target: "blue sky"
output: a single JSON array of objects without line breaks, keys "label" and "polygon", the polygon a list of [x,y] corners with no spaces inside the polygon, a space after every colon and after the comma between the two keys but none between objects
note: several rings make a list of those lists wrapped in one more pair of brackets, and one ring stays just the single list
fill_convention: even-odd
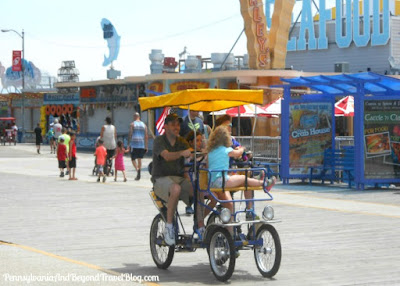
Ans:
[{"label": "blue sky", "polygon": [[[100,21],[103,17],[111,21],[121,37],[121,45],[118,58],[114,63],[114,67],[122,72],[122,77],[150,74],[150,62],[148,56],[152,49],[162,49],[164,55],[179,58],[179,54],[186,45],[189,54],[210,57],[211,52],[228,52],[239,35],[243,27],[243,20],[241,16],[239,0],[142,0],[116,0],[112,1],[96,0],[0,0],[0,29],[13,29],[21,33],[23,28],[25,32],[25,58],[33,63],[42,71],[55,76],[63,60],[74,60],[80,72],[80,80],[85,81],[105,79],[107,68],[102,66],[104,55],[108,56],[107,44],[103,37]],[[21,39],[14,33],[0,33],[0,62],[7,67],[11,66],[11,51],[21,49]],[[246,39],[244,33],[233,51],[235,55],[247,54]],[[296,2],[297,8],[302,2]]]}]

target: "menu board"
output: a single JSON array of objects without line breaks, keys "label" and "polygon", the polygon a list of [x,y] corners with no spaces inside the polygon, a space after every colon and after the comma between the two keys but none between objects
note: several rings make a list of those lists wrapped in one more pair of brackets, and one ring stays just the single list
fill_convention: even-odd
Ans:
[{"label": "menu board", "polygon": [[[332,111],[332,103],[319,102],[321,103],[291,103],[289,107],[290,120],[289,127],[289,173],[292,175],[309,175],[309,167],[319,166],[323,164],[324,149],[332,147],[332,127],[331,123]],[[319,169],[314,169],[315,172],[319,172]]]},{"label": "menu board", "polygon": [[400,100],[364,100],[364,140],[365,156],[364,173],[366,179],[383,179],[398,178],[400,171]]}]

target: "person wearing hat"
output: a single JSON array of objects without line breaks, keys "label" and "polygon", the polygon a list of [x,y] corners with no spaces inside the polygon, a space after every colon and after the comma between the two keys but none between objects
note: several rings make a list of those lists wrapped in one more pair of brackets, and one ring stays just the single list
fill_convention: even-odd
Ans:
[{"label": "person wearing hat", "polygon": [[[175,230],[173,226],[173,217],[180,199],[184,201],[187,206],[191,206],[193,195],[192,183],[184,176],[184,165],[185,159],[191,156],[190,146],[185,139],[179,136],[181,119],[177,114],[171,113],[165,119],[164,125],[165,133],[155,138],[153,145],[153,156],[152,179],[154,186],[154,191],[156,195],[167,203],[167,221],[164,233],[164,240],[169,245],[175,245]],[[201,208],[198,208],[199,228],[204,228],[204,225],[201,213]]]}]

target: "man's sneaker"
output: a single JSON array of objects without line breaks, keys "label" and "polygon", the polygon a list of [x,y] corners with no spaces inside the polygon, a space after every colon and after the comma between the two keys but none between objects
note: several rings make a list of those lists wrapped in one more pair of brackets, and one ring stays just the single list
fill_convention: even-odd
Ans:
[{"label": "man's sneaker", "polygon": [[191,206],[187,206],[185,210],[186,214],[190,215],[195,213],[194,212],[194,211],[192,207]]},{"label": "man's sneaker", "polygon": [[69,175],[69,171],[67,170],[65,173],[65,175]]},{"label": "man's sneaker", "polygon": [[100,182],[100,178],[99,179],[98,177],[97,182]]},{"label": "man's sneaker", "polygon": [[61,172],[60,175],[60,177],[64,177],[64,172]]},{"label": "man's sneaker", "polygon": [[164,232],[164,239],[166,243],[166,244],[170,246],[175,245],[175,231],[173,227],[174,226],[169,227],[166,225]]},{"label": "man's sneaker", "polygon": [[276,182],[276,178],[274,175],[271,179],[267,180],[267,185],[266,190],[269,191],[270,191],[273,186],[274,186]]},{"label": "man's sneaker", "polygon": [[103,176],[103,183],[107,182],[106,181],[106,176]]}]

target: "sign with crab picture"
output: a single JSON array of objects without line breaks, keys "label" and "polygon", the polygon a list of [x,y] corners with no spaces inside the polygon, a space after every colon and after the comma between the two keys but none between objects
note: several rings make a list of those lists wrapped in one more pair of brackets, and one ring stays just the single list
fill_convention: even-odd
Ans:
[{"label": "sign with crab picture", "polygon": [[[317,103],[291,103],[289,108],[290,112],[289,129],[290,132],[289,137],[289,170],[291,175],[304,175],[310,172],[309,168],[323,165],[323,160],[324,150],[332,146],[332,123],[331,125],[332,104],[327,102],[319,102]],[[320,169],[315,168],[316,173],[320,171]]]}]

